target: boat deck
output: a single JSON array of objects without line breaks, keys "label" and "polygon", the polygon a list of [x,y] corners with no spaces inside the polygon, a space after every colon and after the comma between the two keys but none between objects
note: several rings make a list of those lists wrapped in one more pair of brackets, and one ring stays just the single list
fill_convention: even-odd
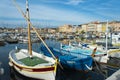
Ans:
[{"label": "boat deck", "polygon": [[49,63],[49,62],[41,58],[35,57],[35,56],[31,58],[29,57],[24,58],[19,60],[20,61],[24,64],[28,66],[35,66],[39,64],[45,63]]},{"label": "boat deck", "polygon": [[12,50],[10,53],[10,57],[18,64],[22,65],[23,66],[27,66],[32,67],[30,66],[35,67],[39,67],[42,66],[40,67],[47,66],[53,65],[54,62],[52,62],[52,59],[42,55],[38,53],[33,52],[33,55],[31,59],[30,57],[27,50],[25,49],[21,49],[21,51],[20,49],[17,53],[16,50]]}]

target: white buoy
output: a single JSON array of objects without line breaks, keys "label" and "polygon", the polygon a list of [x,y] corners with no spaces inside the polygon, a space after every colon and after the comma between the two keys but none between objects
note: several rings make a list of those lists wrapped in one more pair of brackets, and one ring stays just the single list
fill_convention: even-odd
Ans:
[{"label": "white buoy", "polygon": [[3,75],[4,74],[4,70],[1,66],[2,63],[0,61],[0,75]]},{"label": "white buoy", "polygon": [[15,49],[18,50],[18,48],[19,47],[15,46]]},{"label": "white buoy", "polygon": [[62,49],[62,45],[63,46],[61,42],[60,44],[60,49]]},{"label": "white buoy", "polygon": [[4,73],[4,69],[2,68],[0,68],[0,75],[3,75]]},{"label": "white buoy", "polygon": [[71,46],[71,42],[69,42],[69,46]]}]

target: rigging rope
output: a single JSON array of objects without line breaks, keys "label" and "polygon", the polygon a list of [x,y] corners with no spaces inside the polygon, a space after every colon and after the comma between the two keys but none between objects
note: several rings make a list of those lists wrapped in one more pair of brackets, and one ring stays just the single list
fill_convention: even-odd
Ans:
[{"label": "rigging rope", "polygon": [[26,20],[27,22],[28,20],[28,22],[31,26],[32,28],[35,32],[39,38],[45,46],[50,53],[55,60],[56,58],[49,48],[48,47],[41,37],[38,33],[36,29],[32,24],[25,14],[24,13],[19,6],[19,5],[16,4],[16,0],[13,0],[14,5],[16,6],[18,10],[23,16]]}]

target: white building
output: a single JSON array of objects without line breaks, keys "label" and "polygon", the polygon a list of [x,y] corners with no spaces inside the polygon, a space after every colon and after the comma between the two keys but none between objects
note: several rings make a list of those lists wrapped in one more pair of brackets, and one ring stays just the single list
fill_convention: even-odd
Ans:
[{"label": "white building", "polygon": [[120,43],[120,33],[112,33],[112,44]]}]

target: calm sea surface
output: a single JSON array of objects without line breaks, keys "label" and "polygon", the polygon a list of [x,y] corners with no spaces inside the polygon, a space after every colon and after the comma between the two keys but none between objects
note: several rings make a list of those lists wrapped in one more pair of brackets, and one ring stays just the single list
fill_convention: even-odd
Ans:
[{"label": "calm sea surface", "polygon": [[[56,78],[56,80],[105,80],[105,77],[109,76],[118,69],[106,69],[106,66],[104,66],[105,68],[104,72],[102,72],[96,69],[93,71],[84,72],[80,71],[70,70],[72,69],[66,69],[62,70],[58,67]],[[8,62],[9,62],[8,55],[11,50],[15,48],[15,46],[18,46],[20,48],[27,48],[27,44],[7,44],[4,46],[0,46],[0,62],[2,62],[1,68],[2,67],[3,67],[5,71],[3,75],[0,75],[0,80],[35,80],[37,79],[33,79],[25,77],[16,72],[15,70],[9,67]],[[35,43],[31,46],[33,46],[33,50],[37,52],[41,51],[39,50],[40,46],[40,43]],[[52,44],[51,41],[50,44]]]}]

